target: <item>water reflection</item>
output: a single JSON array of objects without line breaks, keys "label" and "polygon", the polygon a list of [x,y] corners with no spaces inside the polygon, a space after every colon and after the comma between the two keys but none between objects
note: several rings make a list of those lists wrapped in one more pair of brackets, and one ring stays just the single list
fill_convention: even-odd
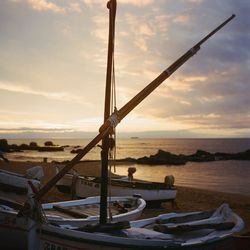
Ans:
[{"label": "water reflection", "polygon": [[[183,166],[167,166],[163,165],[161,166],[139,165],[135,164],[132,166],[137,168],[137,170],[133,177],[137,178],[154,181],[164,181],[164,177],[167,175],[174,175],[176,185],[193,187],[198,188],[217,191],[233,193],[238,193],[250,196],[250,167],[248,161],[219,161],[215,162],[197,163],[190,162]],[[117,174],[127,175],[127,170],[128,166],[117,166]]]}]

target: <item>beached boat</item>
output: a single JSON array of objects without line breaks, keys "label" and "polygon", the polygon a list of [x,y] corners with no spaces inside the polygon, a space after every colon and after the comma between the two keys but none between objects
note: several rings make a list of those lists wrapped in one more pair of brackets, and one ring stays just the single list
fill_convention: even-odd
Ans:
[{"label": "beached boat", "polygon": [[15,173],[10,171],[0,170],[0,187],[2,191],[9,192],[13,192],[22,195],[26,195],[28,192],[29,181],[32,182],[33,186],[38,190],[40,189],[40,179],[44,176],[43,169],[41,166],[36,166],[27,170],[25,175]]},{"label": "beached boat", "polygon": [[64,246],[71,250],[80,249],[171,249],[221,249],[235,249],[233,241],[229,236],[236,232],[238,232],[242,229],[244,224],[241,218],[231,211],[227,204],[224,204],[215,211],[182,213],[172,213],[161,215],[157,217],[137,221],[133,221],[129,223],[120,223],[99,227],[91,226],[80,228],[76,228],[65,225],[57,226],[43,224],[40,229],[40,244],[41,249],[64,249]]},{"label": "beached boat", "polygon": [[[99,217],[100,201],[100,197],[90,197],[86,199],[69,201],[48,203],[42,204],[41,209],[46,217],[46,221],[51,224],[59,226],[60,225],[66,225],[72,227],[82,227],[84,226],[98,223]],[[23,205],[9,199],[0,197],[0,231],[1,239],[5,239],[4,241],[0,241],[1,250],[4,247],[22,248],[26,249],[29,243],[33,241],[29,237],[33,237],[34,231],[38,224],[37,221],[21,216],[16,216]],[[108,212],[109,216],[108,219],[110,222],[129,221],[138,219],[146,205],[146,202],[142,199],[138,197],[113,197],[108,200]],[[14,237],[15,241],[12,241]]]},{"label": "beached boat", "polygon": [[[110,139],[114,137],[115,128],[119,122],[143,100],[156,88],[199,50],[201,45],[221,28],[234,18],[234,15],[228,19],[210,33],[163,72],[153,81],[119,110],[114,107],[114,113],[110,115],[110,100],[112,77],[114,77],[114,62],[113,60],[114,34],[116,7],[116,0],[109,0],[108,7],[110,11],[110,25],[108,59],[104,123],[101,127],[97,136],[91,141],[56,175],[33,196],[24,205],[17,214],[11,218],[9,223],[8,217],[13,214],[8,211],[1,216],[0,227],[5,237],[7,231],[13,238],[12,229],[20,237],[16,231],[18,227],[25,227],[27,235],[27,241],[26,249],[65,249],[69,250],[78,249],[170,249],[201,249],[199,250],[223,249],[222,246],[227,248],[231,247],[232,234],[238,232],[243,228],[244,224],[241,218],[237,215],[225,204],[220,207],[215,211],[187,213],[171,213],[152,218],[137,221],[127,222],[108,223],[107,207],[108,203],[107,195],[108,193],[108,170],[109,158],[111,147]],[[100,215],[99,223],[96,225],[87,225],[83,227],[76,227],[69,225],[55,225],[46,220],[46,216],[41,206],[39,205],[44,195],[71,169],[102,139],[102,169],[101,182]],[[12,240],[11,244],[19,244]],[[9,248],[8,242],[3,243]],[[26,222],[31,224],[26,226]]]},{"label": "beached boat", "polygon": [[[0,223],[0,236],[5,240],[0,242],[1,248],[30,249],[28,250],[40,249],[128,249],[195,249],[236,249],[234,238],[230,237],[233,233],[239,232],[244,226],[242,219],[231,210],[227,204],[223,204],[217,209],[213,211],[163,214],[156,217],[129,222],[125,221],[100,226],[92,223],[76,223],[69,220],[64,220],[65,224],[58,221],[50,220],[50,213],[47,222],[35,220],[27,217],[17,216],[17,212],[20,208],[20,204],[5,199],[1,200],[0,213],[0,221],[5,223]],[[49,209],[53,206],[45,204],[44,207]],[[242,243],[241,239],[237,237],[237,242]],[[47,209],[43,209],[46,215]]]},{"label": "beached boat", "polygon": [[[67,201],[46,203],[42,203],[42,209],[45,214],[48,221],[57,225],[66,224],[80,227],[89,224],[93,224],[98,223],[99,218],[100,202],[100,196],[96,197],[91,197],[84,199]],[[139,197],[112,197],[108,199],[108,213],[109,215],[108,220],[111,222],[116,222],[120,221],[125,220],[131,221],[139,218],[142,212],[146,205],[145,201]],[[3,210],[5,212],[8,210],[14,212],[19,210],[22,206],[21,204],[12,200],[5,198],[0,198],[0,214]]]},{"label": "beached boat", "polygon": [[[100,196],[96,197],[91,197],[84,199],[68,201],[47,203],[41,205],[44,211],[49,222],[57,224],[57,225],[66,224],[80,227],[85,225],[90,224],[98,223],[99,219],[100,207]],[[124,220],[130,221],[139,218],[142,212],[146,205],[146,202],[142,199],[138,197],[109,197],[108,200],[108,220],[111,222],[116,222]]]},{"label": "beached boat", "polygon": [[[177,190],[174,186],[174,176],[165,176],[165,182],[153,182],[135,179],[129,174],[129,176],[117,176],[110,177],[109,187],[111,196],[130,196],[138,194],[147,202],[147,207],[159,207],[162,202],[170,201],[174,201],[176,197]],[[95,196],[99,195],[100,191],[100,185],[101,181],[100,177],[86,176],[79,176],[81,175],[67,173],[56,185],[59,191],[66,193],[70,193],[77,198],[83,198],[91,196]],[[129,168],[127,172],[131,172],[130,169],[136,169],[134,168]]]}]

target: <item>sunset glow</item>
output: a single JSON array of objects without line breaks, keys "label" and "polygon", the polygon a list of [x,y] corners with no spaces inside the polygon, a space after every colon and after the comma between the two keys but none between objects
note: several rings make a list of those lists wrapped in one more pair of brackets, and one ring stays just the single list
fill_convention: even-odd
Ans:
[{"label": "sunset glow", "polygon": [[[149,137],[154,135],[153,131],[161,132],[157,136],[184,137],[250,137],[250,90],[249,77],[250,63],[249,58],[250,31],[250,2],[243,0],[235,1],[196,0],[178,1],[162,0],[118,0],[117,5],[115,58],[117,99],[117,105],[119,109],[179,57],[223,21],[234,13],[237,17],[204,45],[198,53],[173,75],[122,121],[117,129],[118,133],[146,132]],[[43,134],[45,130],[50,136],[68,136],[74,131],[79,136],[81,132],[97,132],[103,121],[104,99],[108,30],[108,12],[105,0],[2,0],[0,6],[0,137],[9,138]]]}]

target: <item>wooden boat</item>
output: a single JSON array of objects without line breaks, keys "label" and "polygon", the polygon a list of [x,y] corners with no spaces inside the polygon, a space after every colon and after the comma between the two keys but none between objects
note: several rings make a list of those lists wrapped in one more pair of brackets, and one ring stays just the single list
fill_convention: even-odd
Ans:
[{"label": "wooden boat", "polygon": [[[46,216],[46,220],[53,225],[65,225],[73,227],[83,227],[83,226],[97,223],[99,219],[100,197],[90,197],[86,199],[69,201],[49,203],[42,204],[42,208],[43,212]],[[0,232],[1,238],[4,237],[5,241],[0,241],[1,250],[4,247],[11,247],[16,248],[21,246],[25,249],[29,243],[33,241],[28,239],[32,236],[33,232],[37,226],[37,222],[31,219],[17,216],[19,210],[22,206],[22,204],[13,201],[5,198],[0,198]],[[141,214],[147,203],[142,199],[138,197],[113,197],[108,200],[109,208],[109,222],[117,222],[125,220],[134,220],[140,217]],[[12,241],[14,237],[16,241]]]},{"label": "wooden boat", "polygon": [[[69,201],[48,203],[41,205],[44,211],[48,220],[58,225],[64,224],[68,224],[72,226],[85,226],[83,225],[98,223],[99,218],[100,202],[100,196],[96,197],[90,197],[85,199]],[[141,214],[147,203],[143,199],[136,197],[111,197],[108,199],[109,215],[108,220],[111,222],[116,222],[124,220],[134,220],[140,217]]]},{"label": "wooden boat", "polygon": [[[170,201],[174,201],[176,197],[177,190],[174,186],[174,176],[165,176],[165,182],[153,182],[130,178],[125,176],[112,176],[109,185],[111,196],[130,196],[138,194],[146,201],[148,207],[159,207],[162,202]],[[67,173],[56,185],[59,191],[67,193],[71,192],[76,198],[83,198],[91,196],[95,196],[99,195],[100,191],[100,185],[101,181],[100,177],[86,176],[81,176],[74,174]]]},{"label": "wooden boat", "polygon": [[[218,249],[237,250],[234,240],[231,235],[240,231],[244,226],[242,219],[231,210],[227,204],[224,204],[214,211],[163,214],[156,217],[140,220],[128,222],[120,222],[113,224],[108,224],[102,227],[94,225],[80,226],[73,226],[69,223],[59,225],[54,223],[39,223],[30,218],[18,216],[16,210],[20,206],[5,200],[6,209],[0,209],[0,222],[4,219],[5,223],[0,223],[0,234],[5,240],[0,242],[1,248],[32,249],[67,249],[71,250],[80,249],[140,249],[189,249],[215,250]],[[11,211],[7,207],[17,208]]]},{"label": "wooden boat", "polygon": [[0,170],[0,186],[2,191],[9,192],[13,192],[22,195],[26,195],[28,192],[28,181],[32,182],[33,186],[38,190],[40,189],[40,180],[43,176],[44,175],[43,170],[43,168],[39,166],[35,166],[27,170],[25,175],[19,174],[13,172],[2,170]]},{"label": "wooden boat", "polygon": [[40,229],[40,244],[41,249],[63,249],[67,246],[69,250],[82,249],[171,249],[234,249],[232,244],[228,244],[233,241],[230,237],[233,233],[238,232],[243,228],[244,224],[241,218],[231,211],[227,204],[224,204],[215,211],[182,213],[171,213],[152,218],[135,221],[128,223],[123,223],[103,226],[103,228],[98,226],[78,228],[64,226],[42,225]]},{"label": "wooden boat", "polygon": [[[5,240],[0,242],[1,248],[30,249],[68,249],[72,250],[77,249],[153,249],[215,249],[232,249],[237,249],[234,243],[234,239],[231,235],[240,231],[244,226],[242,219],[231,210],[227,204],[223,204],[217,209],[213,211],[180,213],[173,213],[163,214],[156,217],[128,222],[120,222],[106,225],[102,227],[94,225],[72,223],[65,220],[65,224],[57,223],[53,220],[46,223],[38,221],[28,217],[17,216],[17,211],[21,205],[6,199],[0,200],[1,204],[0,209],[0,221],[5,223],[0,223],[0,236]],[[45,208],[51,206],[45,205]]]},{"label": "wooden boat", "polygon": [[[73,226],[83,226],[89,224],[93,224],[97,223],[99,219],[100,201],[100,197],[90,197],[85,199],[58,202],[44,203],[42,205],[42,209],[45,214],[48,221],[57,225],[66,224]],[[146,205],[145,201],[139,197],[112,197],[108,199],[109,209],[109,218],[108,218],[110,222],[116,222],[124,220],[130,221],[139,218],[142,212]],[[5,198],[0,198],[0,211],[17,211],[23,206],[19,203]]]}]

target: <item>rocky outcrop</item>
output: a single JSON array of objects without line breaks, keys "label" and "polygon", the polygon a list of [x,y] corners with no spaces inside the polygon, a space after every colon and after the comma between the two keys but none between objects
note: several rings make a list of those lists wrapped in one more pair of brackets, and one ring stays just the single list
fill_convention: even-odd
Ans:
[{"label": "rocky outcrop", "polygon": [[6,139],[0,139],[0,151],[7,152],[9,152],[9,147],[8,143]]},{"label": "rocky outcrop", "polygon": [[215,156],[212,154],[208,152],[201,150],[197,150],[196,153],[191,155],[185,156],[187,160],[187,161],[198,162],[204,162],[213,161],[215,160]]},{"label": "rocky outcrop", "polygon": [[46,141],[44,144],[46,147],[55,146],[53,142],[51,141]]},{"label": "rocky outcrop", "polygon": [[52,143],[53,142],[45,143],[48,145],[48,144],[52,146],[38,146],[39,145],[35,142],[30,142],[30,144],[25,144],[17,145],[15,144],[9,145],[7,140],[5,139],[0,139],[0,150],[6,152],[19,152],[27,150],[34,150],[42,152],[51,152],[60,151],[64,151],[64,147],[62,146],[57,146]]},{"label": "rocky outcrop", "polygon": [[80,153],[81,149],[75,149],[71,150],[71,152],[72,154],[76,154]]},{"label": "rocky outcrop", "polygon": [[187,155],[179,154],[181,155],[172,154],[172,153],[161,150],[159,150],[155,155],[151,155],[150,157],[145,156],[136,160],[137,163],[140,164],[160,165],[164,164],[169,165],[183,165],[187,163],[185,162],[207,162],[211,161],[232,160],[250,160],[250,150],[247,150],[243,152],[235,153],[222,153],[218,152],[213,154],[214,153],[210,153],[203,150],[197,150],[195,154]]},{"label": "rocky outcrop", "polygon": [[181,157],[180,155],[176,155],[162,150],[158,150],[157,154],[153,155],[150,155],[150,157],[144,157],[137,159],[137,163],[142,164],[159,165],[163,164],[176,165],[182,165],[186,163],[186,161],[185,157]]}]

